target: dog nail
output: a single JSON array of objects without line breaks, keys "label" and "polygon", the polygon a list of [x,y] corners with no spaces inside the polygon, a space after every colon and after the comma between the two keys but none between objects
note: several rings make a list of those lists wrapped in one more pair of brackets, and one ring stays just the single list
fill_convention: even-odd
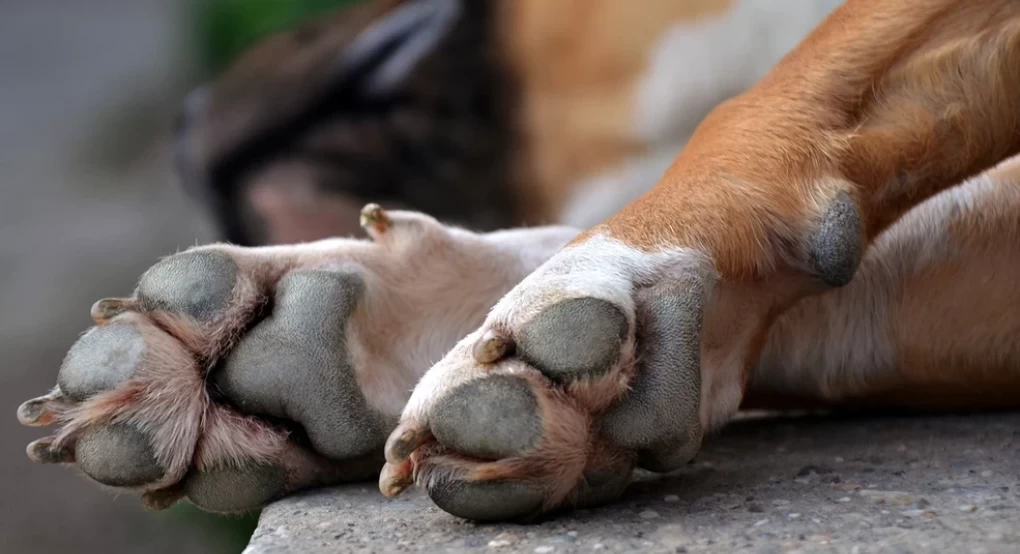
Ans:
[{"label": "dog nail", "polygon": [[370,203],[363,208],[360,215],[360,225],[367,231],[373,231],[380,234],[385,232],[388,228],[390,224],[390,220],[384,209],[379,205],[374,203]]},{"label": "dog nail", "polygon": [[512,340],[504,335],[500,334],[493,330],[488,330],[483,335],[475,344],[472,351],[474,359],[478,362],[484,364],[492,364],[502,359],[511,354],[515,346]]},{"label": "dog nail", "polygon": [[56,392],[27,401],[20,405],[17,412],[19,422],[27,426],[46,426],[53,422],[55,415],[54,405],[61,401],[63,395],[58,392]]},{"label": "dog nail", "polygon": [[106,298],[98,301],[91,306],[90,314],[95,323],[100,325],[108,321],[118,315],[126,311],[134,308],[135,304],[134,300],[129,298]]},{"label": "dog nail", "polygon": [[384,451],[387,462],[396,464],[405,460],[419,447],[433,437],[430,430],[422,427],[415,426],[405,423],[396,429],[387,440]]}]

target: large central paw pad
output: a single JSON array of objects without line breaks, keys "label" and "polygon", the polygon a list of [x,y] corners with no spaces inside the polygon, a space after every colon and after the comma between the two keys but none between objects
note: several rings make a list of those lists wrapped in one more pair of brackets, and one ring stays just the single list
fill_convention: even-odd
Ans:
[{"label": "large central paw pad", "polygon": [[501,313],[499,305],[483,328],[464,340],[423,377],[386,447],[387,464],[379,485],[385,494],[394,495],[413,483],[421,484],[439,507],[455,515],[474,520],[527,519],[559,508],[602,503],[617,497],[627,485],[635,464],[659,471],[672,469],[692,458],[701,444],[699,342],[703,289],[695,282],[638,289],[629,306],[590,296],[566,297],[554,291],[530,296],[556,299],[544,307],[514,305]]},{"label": "large central paw pad", "polygon": [[221,391],[236,401],[243,412],[287,419],[301,424],[314,450],[328,457],[342,459],[366,455],[377,452],[390,425],[373,413],[360,389],[347,347],[346,328],[359,299],[364,293],[364,283],[356,274],[321,271],[301,271],[288,274],[277,285],[273,313],[250,330],[243,341],[234,348],[214,378]]}]

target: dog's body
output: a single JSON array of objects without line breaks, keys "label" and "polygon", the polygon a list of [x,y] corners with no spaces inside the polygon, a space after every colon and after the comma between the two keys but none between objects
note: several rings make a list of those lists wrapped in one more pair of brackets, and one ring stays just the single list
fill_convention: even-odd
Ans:
[{"label": "dog's body", "polygon": [[[432,8],[431,19],[408,31],[404,22],[415,13],[414,2],[379,0],[271,37],[244,56],[232,69],[190,100],[179,137],[182,178],[211,206],[228,239],[238,244],[285,243],[347,235],[357,230],[357,211],[367,202],[420,211],[479,230],[550,223],[587,227],[599,222],[651,187],[690,137],[699,121],[718,103],[750,87],[837,5],[838,0],[798,0],[776,3],[747,0],[646,1],[639,10],[625,0],[565,2],[485,0],[479,2],[417,1]],[[384,93],[366,84],[393,64],[404,69]],[[338,65],[347,52],[382,51],[370,60]],[[414,45],[441,33],[425,50]],[[396,35],[390,42],[363,38]]]},{"label": "dog's body", "polygon": [[[361,220],[375,243],[346,240],[257,249],[213,245],[170,257],[145,273],[134,298],[102,301],[92,310],[98,324],[69,353],[54,393],[24,404],[18,415],[28,424],[63,422],[60,435],[32,443],[30,454],[41,461],[75,462],[99,482],[143,490],[150,505],[164,505],[185,494],[207,509],[236,510],[260,504],[296,488],[369,475],[381,450],[386,458],[380,485],[390,495],[417,481],[445,511],[473,519],[517,519],[565,506],[604,503],[622,492],[634,467],[670,471],[696,454],[704,433],[719,427],[743,405],[772,408],[801,407],[1016,408],[1020,401],[1020,349],[1017,345],[1020,259],[1020,166],[1012,162],[990,169],[1020,150],[1020,6],[1007,0],[973,2],[850,0],[753,87],[710,112],[657,186],[588,231],[541,227],[480,235],[442,226],[421,214],[366,209]],[[597,87],[599,72],[585,73],[582,57],[570,59],[576,72],[528,70],[547,78],[522,87],[525,129],[536,152],[526,151],[534,190],[517,198],[538,198],[536,212],[569,214],[574,185],[655,155],[656,146],[683,143],[683,128],[642,118],[640,105],[605,98],[664,98]],[[533,52],[521,45],[518,64],[558,64],[538,39]],[[724,10],[713,2],[676,3],[691,17]],[[525,22],[529,13],[565,3],[519,2],[514,16]],[[568,16],[599,30],[599,17],[543,14],[553,29]],[[637,43],[653,44],[669,24],[643,18],[650,27]],[[619,106],[620,114],[588,111],[587,94],[609,95],[593,104]],[[645,133],[659,142],[613,142]],[[280,420],[294,421],[302,432],[288,435]],[[568,127],[583,139],[554,138]],[[527,46],[526,32],[510,33]]]}]

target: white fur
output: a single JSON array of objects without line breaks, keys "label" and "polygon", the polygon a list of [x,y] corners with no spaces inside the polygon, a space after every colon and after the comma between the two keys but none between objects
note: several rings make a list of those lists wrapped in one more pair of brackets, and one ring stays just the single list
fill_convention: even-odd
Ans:
[{"label": "white fur", "polygon": [[521,324],[547,307],[566,298],[591,297],[608,301],[621,308],[632,324],[634,311],[633,294],[636,288],[654,283],[671,274],[697,275],[704,283],[714,279],[712,265],[704,254],[688,248],[669,248],[649,253],[628,245],[606,235],[595,235],[580,243],[567,247],[526,278],[496,304],[486,321],[486,326]]}]

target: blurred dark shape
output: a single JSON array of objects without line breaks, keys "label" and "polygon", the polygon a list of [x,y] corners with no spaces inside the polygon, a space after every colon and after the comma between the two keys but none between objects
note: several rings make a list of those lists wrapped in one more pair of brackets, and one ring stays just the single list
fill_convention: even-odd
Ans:
[{"label": "blurred dark shape", "polygon": [[241,56],[219,79],[189,96],[179,122],[177,137],[177,168],[186,188],[210,208],[227,240],[244,245],[303,241],[358,233],[358,211],[367,202],[423,211],[452,223],[485,230],[518,224],[520,217],[511,192],[513,140],[509,76],[496,53],[493,6],[489,1],[437,0],[373,0],[307,22],[267,38]]},{"label": "blurred dark shape", "polygon": [[207,71],[216,72],[223,70],[245,50],[269,34],[286,28],[334,9],[345,7],[364,2],[367,0],[194,0],[193,12],[196,20],[198,46],[202,63]]}]

